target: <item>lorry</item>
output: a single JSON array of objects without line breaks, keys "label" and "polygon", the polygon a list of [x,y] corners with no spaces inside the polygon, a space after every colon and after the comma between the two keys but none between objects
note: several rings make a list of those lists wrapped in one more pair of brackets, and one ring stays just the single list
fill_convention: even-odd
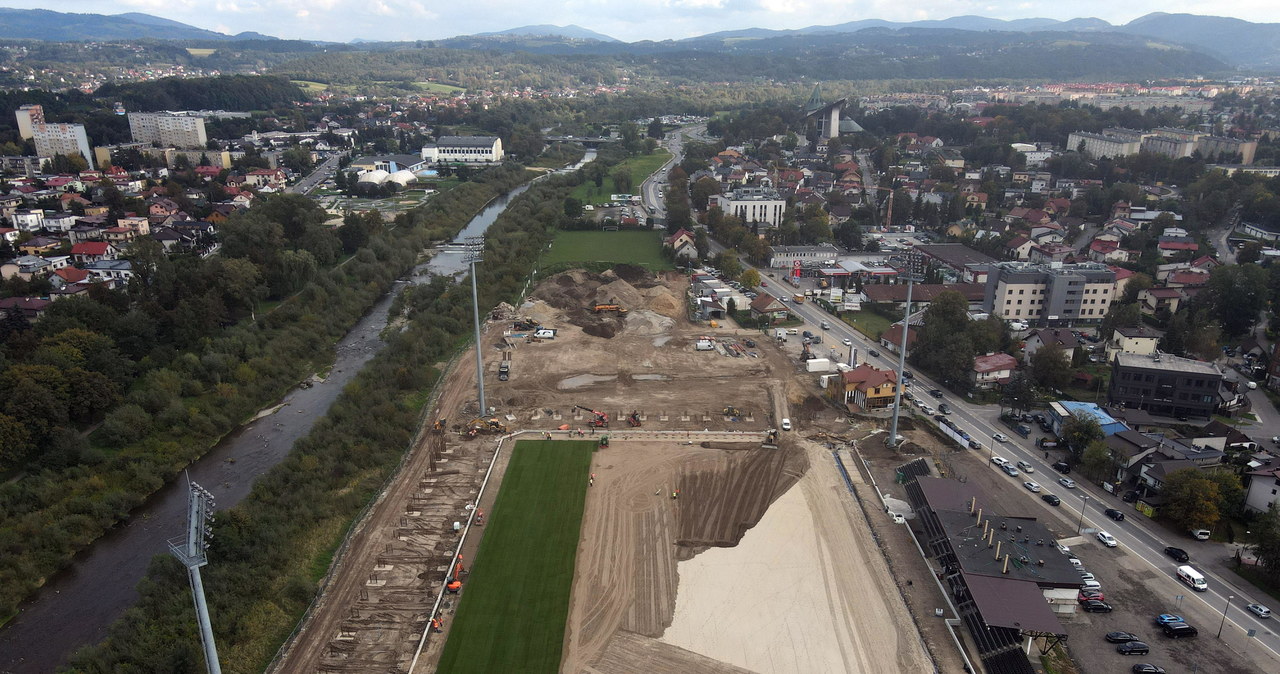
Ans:
[{"label": "lorry", "polygon": [[786,342],[786,338],[787,330],[779,328],[775,330],[775,334],[777,341],[782,342]]}]

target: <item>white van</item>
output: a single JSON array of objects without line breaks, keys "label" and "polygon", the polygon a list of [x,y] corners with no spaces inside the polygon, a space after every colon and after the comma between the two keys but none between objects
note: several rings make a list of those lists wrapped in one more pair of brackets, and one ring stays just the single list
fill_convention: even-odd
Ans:
[{"label": "white van", "polygon": [[541,328],[534,332],[534,337],[538,339],[554,339],[556,334],[554,329]]},{"label": "white van", "polygon": [[1202,574],[1190,566],[1184,565],[1177,568],[1176,576],[1180,580],[1195,590],[1201,592],[1207,591],[1207,584]]}]

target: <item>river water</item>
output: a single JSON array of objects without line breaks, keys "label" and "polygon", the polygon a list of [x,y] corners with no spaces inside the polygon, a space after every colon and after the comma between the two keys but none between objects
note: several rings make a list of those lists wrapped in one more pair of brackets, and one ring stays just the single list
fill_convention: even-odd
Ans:
[{"label": "river water", "polygon": [[[166,540],[184,534],[188,489],[181,477],[160,490],[132,514],[129,520],[114,528],[75,558],[71,567],[53,577],[34,598],[22,605],[20,614],[0,631],[0,674],[43,674],[58,669],[77,648],[102,641],[112,623],[139,598],[135,589],[154,555],[168,553]],[[378,336],[386,326],[393,298],[407,283],[397,282],[336,346],[335,362],[327,379],[306,389],[297,387],[284,396],[279,410],[243,426],[190,466],[188,476],[213,494],[219,510],[232,507],[249,493],[256,479],[280,462],[331,406],[347,383],[386,345]],[[527,183],[492,202],[463,228],[456,241],[483,234],[514,197],[528,188]],[[432,274],[450,275],[465,269],[461,252],[440,252],[429,262],[419,266],[412,276],[413,282],[426,282]],[[563,171],[573,170],[596,157],[590,150],[580,163]],[[217,564],[217,539],[210,549],[211,564]]]}]

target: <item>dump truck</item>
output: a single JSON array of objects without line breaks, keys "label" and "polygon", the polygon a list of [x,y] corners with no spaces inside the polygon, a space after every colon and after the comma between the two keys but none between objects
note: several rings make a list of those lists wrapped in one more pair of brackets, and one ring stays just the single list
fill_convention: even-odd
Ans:
[{"label": "dump truck", "polygon": [[617,304],[595,304],[592,308],[593,313],[611,312],[615,312],[620,315],[624,315],[629,311]]}]

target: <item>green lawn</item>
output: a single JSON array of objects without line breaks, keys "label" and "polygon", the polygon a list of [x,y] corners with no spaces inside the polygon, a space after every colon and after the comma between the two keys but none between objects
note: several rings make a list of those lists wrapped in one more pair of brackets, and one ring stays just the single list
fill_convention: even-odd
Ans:
[{"label": "green lawn", "polygon": [[[670,153],[658,148],[652,155],[642,155],[629,159],[623,164],[629,169],[632,187],[627,193],[637,194],[645,179],[670,159]],[[604,177],[602,184],[599,188],[591,181],[587,181],[576,187],[571,195],[585,204],[601,204],[611,201],[610,195],[620,193],[610,173]]]},{"label": "green lawn", "polygon": [[558,231],[550,250],[545,253],[539,267],[543,268],[564,263],[586,263],[593,262],[626,263],[640,265],[652,270],[672,269],[674,265],[663,257],[661,246],[661,233],[657,231],[642,231],[629,230],[612,232],[590,231]]},{"label": "green lawn", "polygon": [[595,441],[521,441],[516,443],[470,576],[463,591],[437,671],[445,673],[535,672],[557,673],[560,662],[591,457],[596,445]]},{"label": "green lawn", "polygon": [[845,312],[839,317],[870,339],[878,341],[881,334],[891,326],[892,322],[886,317],[871,311]]},{"label": "green lawn", "polygon": [[424,91],[435,93],[443,93],[447,94],[465,92],[466,88],[434,82],[420,81],[413,83],[416,87]]}]

